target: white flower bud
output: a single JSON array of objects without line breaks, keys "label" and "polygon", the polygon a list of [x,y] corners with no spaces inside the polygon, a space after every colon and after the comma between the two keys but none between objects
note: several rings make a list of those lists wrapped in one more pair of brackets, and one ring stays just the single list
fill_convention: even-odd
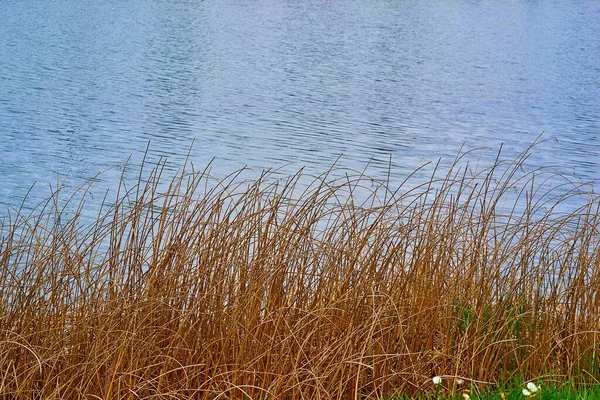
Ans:
[{"label": "white flower bud", "polygon": [[526,386],[527,386],[528,391],[532,393],[536,393],[538,391],[538,387],[532,382],[528,382]]}]

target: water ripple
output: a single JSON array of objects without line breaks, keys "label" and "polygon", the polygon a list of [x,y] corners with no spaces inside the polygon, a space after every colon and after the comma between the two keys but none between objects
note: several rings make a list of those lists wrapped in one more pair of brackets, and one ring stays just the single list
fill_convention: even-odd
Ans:
[{"label": "water ripple", "polygon": [[533,166],[552,164],[561,172],[575,173],[586,181],[599,181],[600,175],[600,5],[597,1],[551,2],[384,1],[348,2],[261,0],[254,2],[226,1],[119,1],[27,0],[0,2],[0,181],[3,202],[15,206],[35,180],[45,185],[61,180],[75,184],[111,167],[103,182],[110,188],[130,154],[132,167],[138,165],[149,141],[151,162],[169,156],[177,167],[195,140],[192,156],[195,165],[204,165],[215,157],[215,172],[224,174],[246,165],[256,169],[288,165],[282,170],[292,172],[305,165],[309,172],[320,173],[337,161],[340,166],[361,170],[370,161],[370,174],[385,179],[391,153],[394,180],[400,182],[417,166],[440,157],[451,160],[460,147],[497,146],[503,142],[509,155],[524,149],[541,131],[558,140],[543,143],[529,160]]}]

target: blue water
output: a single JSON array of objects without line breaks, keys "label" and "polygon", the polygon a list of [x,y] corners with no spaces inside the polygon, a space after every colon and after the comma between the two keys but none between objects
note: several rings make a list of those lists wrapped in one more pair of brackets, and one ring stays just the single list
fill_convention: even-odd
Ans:
[{"label": "blue water", "polygon": [[[531,168],[548,165],[586,181],[600,181],[600,2],[596,0],[547,1],[539,0],[466,1],[316,0],[204,0],[0,0],[0,203],[15,207],[35,181],[34,199],[41,199],[49,184],[76,186],[103,170],[100,188],[113,188],[129,155],[132,167],[138,166],[149,141],[149,163],[168,156],[171,161],[168,172],[180,166],[194,139],[191,159],[199,167],[213,159],[213,174],[224,175],[243,166],[259,169],[283,166],[282,174],[306,166],[309,173],[322,173],[340,157],[337,166],[362,170],[369,161],[368,173],[385,179],[391,154],[391,180],[399,182],[420,164],[440,158],[450,160],[463,145],[468,149],[485,145],[495,150],[502,142],[508,156],[526,148],[543,130],[548,140],[537,147],[529,161]],[[478,156],[481,163],[492,162],[494,150]]]}]

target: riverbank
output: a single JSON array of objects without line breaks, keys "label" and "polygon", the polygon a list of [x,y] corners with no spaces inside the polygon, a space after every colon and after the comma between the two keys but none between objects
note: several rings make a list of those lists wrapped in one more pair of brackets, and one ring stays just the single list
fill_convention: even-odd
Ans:
[{"label": "riverbank", "polygon": [[[326,173],[306,184],[302,173],[277,181],[266,175],[256,181],[240,181],[235,174],[215,184],[207,174],[184,170],[161,190],[160,165],[132,188],[121,187],[114,201],[107,200],[92,223],[79,223],[86,194],[64,202],[58,193],[33,213],[7,217],[1,227],[0,264],[0,393],[8,398],[222,398],[325,399],[380,398],[395,393],[436,394],[433,376],[464,380],[471,389],[483,390],[514,379],[594,385],[600,379],[598,344],[600,337],[600,218],[598,197],[561,184],[549,191],[543,171],[521,172],[525,155],[474,173],[460,162],[410,189],[392,188],[357,175],[335,180]],[[576,195],[587,200],[579,209],[565,214],[560,205]]]}]

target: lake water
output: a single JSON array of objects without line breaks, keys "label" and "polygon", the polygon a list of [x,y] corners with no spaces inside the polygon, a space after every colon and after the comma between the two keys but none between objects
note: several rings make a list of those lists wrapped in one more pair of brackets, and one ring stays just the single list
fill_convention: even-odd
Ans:
[{"label": "lake water", "polygon": [[[128,156],[138,166],[150,140],[149,162],[168,156],[173,169],[180,165],[195,139],[191,159],[201,167],[214,158],[213,173],[224,175],[245,165],[255,169],[283,166],[283,174],[305,166],[310,173],[322,173],[340,157],[337,166],[362,170],[370,160],[368,174],[385,179],[391,154],[391,180],[400,181],[421,164],[441,157],[450,161],[459,149],[504,144],[508,155],[521,151],[543,131],[550,140],[537,147],[529,163],[534,167],[552,165],[563,173],[575,173],[582,181],[600,181],[600,2],[596,0],[547,1],[535,0],[458,1],[366,0],[217,0],[0,0],[0,203],[14,207],[35,181],[42,189],[33,192],[33,199],[40,198],[50,183],[77,185],[107,168],[100,187],[113,187]],[[484,164],[493,160],[494,150],[481,155]]]}]

